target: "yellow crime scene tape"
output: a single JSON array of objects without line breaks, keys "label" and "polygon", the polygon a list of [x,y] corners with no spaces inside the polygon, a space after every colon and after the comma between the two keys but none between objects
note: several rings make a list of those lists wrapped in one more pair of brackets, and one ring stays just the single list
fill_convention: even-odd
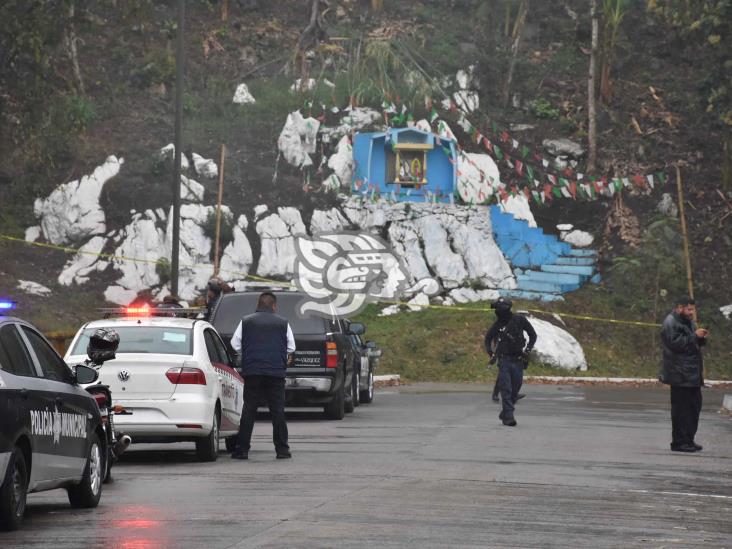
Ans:
[{"label": "yellow crime scene tape", "polygon": [[[31,242],[21,238],[0,234],[0,239],[22,244],[61,251],[68,253],[91,255],[113,260],[143,263],[158,264],[160,260],[137,258],[101,252],[93,252],[49,243]],[[637,321],[614,319],[549,311],[538,309],[522,309],[530,312],[540,314],[570,318],[574,319],[624,325],[659,328],[662,324]],[[379,302],[391,305],[415,306],[424,309],[432,309],[452,311],[477,312],[492,312],[491,308],[477,307],[466,307],[431,304],[427,305],[418,305],[410,304],[404,301],[384,301]],[[242,279],[247,279],[272,285],[279,286],[296,287],[291,283],[262,277],[243,272],[221,269],[221,271]],[[212,269],[212,264],[181,264],[180,267],[199,269]]]}]

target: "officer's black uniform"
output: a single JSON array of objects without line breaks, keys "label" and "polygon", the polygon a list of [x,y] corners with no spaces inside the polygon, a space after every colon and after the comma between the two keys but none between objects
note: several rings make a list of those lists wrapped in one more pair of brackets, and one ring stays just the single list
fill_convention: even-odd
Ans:
[{"label": "officer's black uniform", "polygon": [[[484,344],[488,354],[497,358],[499,370],[498,377],[498,384],[501,396],[502,410],[499,416],[504,425],[515,426],[514,410],[523,379],[523,371],[527,364],[529,354],[533,348],[537,338],[536,332],[526,317],[522,315],[514,315],[511,311],[512,302],[508,299],[500,298],[490,305],[496,312],[497,319],[486,334]],[[528,334],[530,340],[524,349],[525,342],[524,332]],[[494,340],[498,340],[495,351],[491,351]]]}]

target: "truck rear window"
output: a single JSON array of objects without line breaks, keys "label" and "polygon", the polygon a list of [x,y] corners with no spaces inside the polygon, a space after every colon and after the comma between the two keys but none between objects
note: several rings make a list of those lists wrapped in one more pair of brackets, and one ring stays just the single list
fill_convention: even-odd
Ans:
[{"label": "truck rear window", "polygon": [[[188,328],[177,328],[153,326],[127,326],[113,328],[119,335],[120,341],[117,354],[132,353],[169,354],[192,355],[192,330]],[[71,354],[76,355],[85,355],[90,337],[97,328],[92,329],[85,329],[75,344]]]},{"label": "truck rear window", "polygon": [[[228,294],[223,297],[216,311],[212,323],[219,333],[230,337],[243,317],[255,312],[259,293],[251,294]],[[301,316],[296,313],[298,303],[303,299],[302,295],[294,293],[275,293],[277,300],[277,314],[288,320],[294,334],[320,334],[328,332],[328,322],[323,318],[311,315]]]}]

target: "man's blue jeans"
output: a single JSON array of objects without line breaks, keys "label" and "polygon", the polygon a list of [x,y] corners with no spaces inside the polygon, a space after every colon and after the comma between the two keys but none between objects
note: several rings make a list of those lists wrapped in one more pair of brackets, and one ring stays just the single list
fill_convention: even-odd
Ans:
[{"label": "man's blue jeans", "polygon": [[522,385],[524,366],[522,362],[517,359],[508,357],[504,357],[498,360],[499,371],[498,376],[498,381],[502,405],[502,416],[504,420],[508,420],[513,419],[516,400]]}]

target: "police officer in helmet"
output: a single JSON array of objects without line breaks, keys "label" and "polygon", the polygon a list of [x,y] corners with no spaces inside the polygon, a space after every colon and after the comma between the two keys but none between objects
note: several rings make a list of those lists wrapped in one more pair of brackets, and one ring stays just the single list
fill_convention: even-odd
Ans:
[{"label": "police officer in helmet", "polygon": [[[509,299],[501,297],[491,304],[491,308],[495,310],[496,320],[485,335],[484,346],[492,361],[497,360],[499,369],[498,376],[498,384],[501,397],[502,410],[499,417],[504,425],[511,426],[517,425],[514,415],[515,405],[518,399],[523,379],[523,370],[528,366],[528,356],[533,348],[537,338],[536,332],[526,317],[522,315],[511,313],[512,303]],[[528,335],[529,340],[527,345],[524,334]],[[495,341],[495,351],[493,346]]]}]

